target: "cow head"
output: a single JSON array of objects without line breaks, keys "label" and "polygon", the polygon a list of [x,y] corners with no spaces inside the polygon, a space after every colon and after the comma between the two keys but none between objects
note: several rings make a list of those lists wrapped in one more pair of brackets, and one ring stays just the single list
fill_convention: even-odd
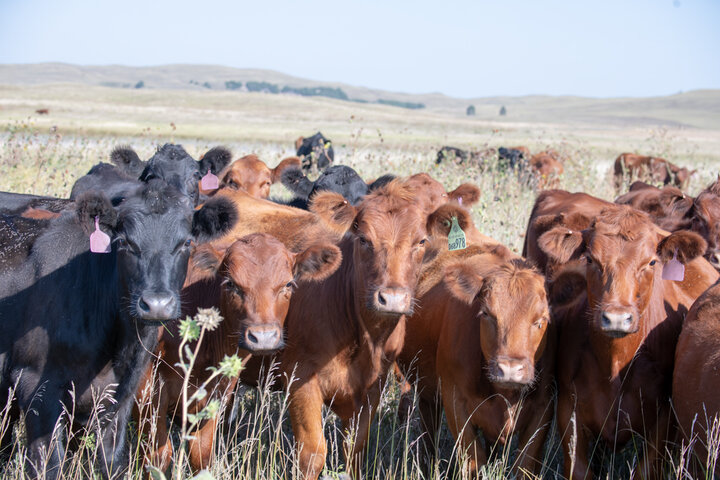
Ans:
[{"label": "cow head", "polygon": [[694,200],[692,208],[690,212],[691,222],[691,229],[701,235],[707,242],[707,250],[704,255],[710,263],[717,269],[720,270],[720,196],[713,192],[712,189],[706,189]]},{"label": "cow head", "polygon": [[[399,180],[395,180],[366,196],[358,206],[353,206],[338,193],[321,192],[315,196],[310,209],[328,222],[343,224],[349,223],[350,227],[346,239],[347,255],[352,255],[352,271],[355,297],[361,300],[363,308],[376,314],[397,319],[404,314],[412,314],[421,265],[426,251],[429,231],[437,230],[428,225],[430,214],[416,202],[415,189]],[[456,206],[458,217],[465,213],[461,207]]]},{"label": "cow head", "polygon": [[499,256],[492,252],[473,256],[461,262],[448,265],[445,271],[445,284],[454,297],[470,306],[480,325],[480,335],[479,344],[486,363],[488,378],[501,388],[523,388],[533,383],[536,374],[535,366],[544,353],[549,316],[548,302],[546,297],[544,277],[525,261],[517,258],[507,259],[501,251]]},{"label": "cow head", "polygon": [[119,146],[114,148],[110,156],[111,163],[130,176],[135,179],[139,178],[147,163],[143,162],[132,148],[128,146]]},{"label": "cow head", "polygon": [[647,214],[625,206],[611,206],[602,210],[589,227],[581,231],[568,229],[565,225],[557,225],[539,237],[538,244],[545,253],[559,263],[565,263],[571,259],[581,257],[585,259],[587,297],[593,316],[593,327],[614,339],[639,331],[642,316],[649,304],[655,282],[661,282],[662,266],[676,254],[679,261],[686,263],[705,252],[706,242],[696,233],[681,230],[666,237],[651,223]]},{"label": "cow head", "polygon": [[299,137],[296,141],[296,155],[302,158],[302,166],[303,170],[311,170],[313,165],[316,165],[319,171],[322,171],[333,163],[334,157],[334,151],[330,141],[323,136],[319,131],[316,134],[308,138]]},{"label": "cow head", "polygon": [[453,201],[467,207],[477,202],[480,197],[480,191],[478,187],[469,183],[462,184],[451,192],[447,192],[442,184],[426,173],[420,173],[411,176],[406,180],[406,184],[410,186],[415,192],[416,197],[427,213],[432,212],[444,204]]},{"label": "cow head", "polygon": [[191,246],[194,241],[204,241],[223,234],[236,222],[237,214],[231,203],[224,199],[214,200],[195,212],[188,204],[187,199],[174,188],[158,179],[140,187],[119,206],[115,208],[103,194],[88,191],[77,199],[77,219],[87,235],[95,230],[95,217],[101,230],[112,238],[112,250],[108,255],[115,255],[121,311],[133,318],[150,323],[175,319],[180,315],[180,291],[184,283]]},{"label": "cow head", "polygon": [[299,282],[324,280],[337,269],[341,261],[341,253],[337,246],[327,243],[314,244],[299,254],[290,253],[281,242],[267,234],[255,233],[235,241],[228,249],[217,250],[210,244],[199,246],[194,253],[192,259],[194,266],[222,278],[220,310],[227,323],[239,337],[239,347],[254,354],[271,354],[283,347],[283,328],[293,290]]},{"label": "cow head", "polygon": [[139,178],[142,181],[146,182],[153,179],[161,179],[177,189],[182,195],[189,199],[192,205],[197,205],[199,198],[199,180],[209,171],[216,175],[230,161],[223,148],[212,149],[204,155],[201,161],[196,161],[179,145],[165,144],[146,162],[145,167]]},{"label": "cow head", "polygon": [[271,169],[255,155],[251,154],[243,157],[235,161],[220,174],[220,187],[245,190],[253,197],[264,199],[269,198],[271,185],[279,181],[283,172],[290,167],[300,168],[300,159],[296,157],[289,157],[281,161],[275,168]]}]

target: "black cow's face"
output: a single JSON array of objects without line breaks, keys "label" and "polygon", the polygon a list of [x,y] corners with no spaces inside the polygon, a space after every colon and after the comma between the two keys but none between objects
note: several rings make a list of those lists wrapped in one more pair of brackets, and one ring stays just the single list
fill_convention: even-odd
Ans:
[{"label": "black cow's face", "polygon": [[177,189],[182,195],[189,199],[192,205],[197,205],[199,198],[199,181],[206,172],[200,172],[200,164],[179,145],[165,144],[148,161],[139,179],[146,182],[155,179],[161,179]]}]

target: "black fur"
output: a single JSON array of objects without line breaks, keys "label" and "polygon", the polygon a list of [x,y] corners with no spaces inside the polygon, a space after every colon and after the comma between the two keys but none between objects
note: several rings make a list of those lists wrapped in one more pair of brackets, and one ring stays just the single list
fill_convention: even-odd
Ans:
[{"label": "black fur", "polygon": [[228,199],[221,197],[214,197],[205,203],[202,209],[196,212],[193,219],[192,232],[195,237],[200,241],[205,241],[211,238],[220,236],[226,233],[239,219],[238,213],[233,203]]},{"label": "black fur", "polygon": [[124,173],[133,178],[138,178],[142,172],[146,164],[141,160],[136,152],[129,146],[116,146],[110,154],[110,161]]},{"label": "black fur", "polygon": [[324,148],[330,141],[323,136],[321,132],[318,132],[311,137],[303,139],[302,143],[296,152],[297,157],[301,157],[302,169],[306,171],[310,171],[315,167],[322,172],[334,162],[334,150],[331,143],[328,148]]},{"label": "black fur", "polygon": [[230,150],[225,147],[219,146],[211,149],[203,155],[199,163],[199,167],[201,176],[204,176],[209,170],[216,175],[232,162],[232,154]]}]

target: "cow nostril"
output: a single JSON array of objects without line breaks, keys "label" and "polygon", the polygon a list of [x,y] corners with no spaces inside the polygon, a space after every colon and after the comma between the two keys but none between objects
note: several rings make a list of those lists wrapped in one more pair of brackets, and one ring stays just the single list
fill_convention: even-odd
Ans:
[{"label": "cow nostril", "polygon": [[385,298],[381,292],[378,292],[378,303],[381,305],[385,306],[387,303],[386,299]]},{"label": "cow nostril", "polygon": [[256,335],[255,335],[250,331],[248,331],[248,333],[247,338],[249,343],[257,344],[259,341],[259,340]]},{"label": "cow nostril", "polygon": [[150,307],[145,301],[143,298],[140,298],[138,305],[141,311],[146,312],[146,313],[150,311]]}]

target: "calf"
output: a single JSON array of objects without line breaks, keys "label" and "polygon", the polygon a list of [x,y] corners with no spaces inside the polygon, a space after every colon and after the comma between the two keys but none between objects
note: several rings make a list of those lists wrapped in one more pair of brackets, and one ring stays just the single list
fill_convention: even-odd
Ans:
[{"label": "calf", "polygon": [[[438,403],[441,397],[450,431],[459,443],[458,455],[469,454],[471,475],[476,476],[496,444],[506,445],[514,433],[518,433],[520,453],[515,465],[517,471],[538,474],[542,465],[542,447],[552,419],[552,380],[554,351],[548,329],[549,316],[544,277],[522,259],[514,256],[503,246],[487,248],[472,246],[465,250],[441,254],[426,271],[440,271],[442,276],[434,282],[431,274],[420,282],[434,285],[418,299],[420,307],[408,321],[403,349],[398,360],[407,372],[409,366],[417,367],[419,405],[424,431],[422,438],[427,452],[432,452],[441,419]],[[485,442],[484,449],[474,430],[481,429]]]},{"label": "calf", "polygon": [[343,165],[334,165],[327,168],[315,181],[311,181],[299,168],[291,168],[284,171],[281,177],[282,184],[296,195],[292,205],[307,207],[307,203],[317,193],[321,191],[329,191],[338,193],[348,200],[352,205],[357,205],[366,194],[377,186],[367,184],[353,168]]},{"label": "calf", "polygon": [[334,162],[334,150],[330,141],[323,136],[319,131],[310,138],[299,137],[295,142],[296,150],[296,155],[302,159],[302,169],[308,172],[315,170],[322,172]]},{"label": "calf", "polygon": [[645,177],[654,182],[660,182],[666,185],[671,183],[680,188],[685,188],[690,178],[697,170],[691,171],[684,167],[680,167],[662,158],[649,156],[645,156],[629,153],[623,153],[615,159],[614,167],[615,189],[619,189],[626,175],[632,178]]},{"label": "calf", "polygon": [[[708,447],[715,444],[718,433],[717,419],[720,412],[720,373],[717,356],[720,349],[720,284],[715,284],[696,300],[690,309],[684,322],[676,348],[672,390],[673,398],[673,406],[683,438],[693,447],[688,453],[693,478],[710,478],[720,476],[720,468],[708,455]],[[697,454],[703,469],[713,470],[701,476],[696,470],[697,466],[692,454]]]},{"label": "calf", "polygon": [[520,170],[524,169],[530,157],[530,153],[528,147],[513,147],[509,148],[501,147],[498,150],[498,165],[500,169]]},{"label": "calf", "polygon": [[444,161],[450,161],[456,164],[461,164],[467,161],[469,156],[469,152],[465,150],[460,149],[456,147],[447,146],[443,146],[437,153],[436,164],[440,164]]},{"label": "calf", "polygon": [[271,185],[278,182],[286,169],[294,167],[299,168],[301,164],[299,157],[289,157],[284,159],[273,169],[270,168],[254,154],[250,154],[242,157],[236,160],[226,167],[219,175],[219,183],[221,188],[225,187],[244,190],[254,197],[265,199],[269,197]]},{"label": "calf", "polygon": [[530,167],[533,177],[532,183],[537,189],[557,188],[559,181],[559,177],[564,171],[563,165],[558,159],[557,152],[551,151],[547,151],[533,155],[530,159]]},{"label": "calf", "polygon": [[[216,367],[224,357],[239,352],[244,364],[251,355],[268,355],[283,347],[283,326],[292,294],[298,283],[323,280],[338,268],[341,260],[339,248],[331,244],[315,244],[299,254],[290,253],[282,243],[270,235],[257,233],[241,238],[226,249],[217,250],[211,243],[196,248],[190,260],[190,276],[196,280],[182,290],[183,315],[194,315],[199,307],[217,306],[224,320],[216,330],[206,332],[197,354],[191,375],[188,399],[194,394],[198,385],[202,385],[210,375],[209,367]],[[141,432],[149,439],[152,425],[157,427],[151,453],[146,456],[146,464],[154,464],[163,471],[168,467],[172,458],[172,443],[166,424],[168,414],[174,423],[181,420],[176,413],[182,411],[183,372],[176,366],[179,361],[179,349],[182,338],[176,326],[162,330],[159,342],[156,376],[159,387],[152,389],[153,368],[149,368],[138,392],[141,406],[153,402],[150,408],[154,421],[147,418],[141,419]],[[200,423],[188,443],[190,464],[194,471],[209,467],[218,422],[218,415]],[[189,406],[190,413],[198,414],[213,398],[220,398],[223,406],[227,404],[237,380],[219,377],[206,387],[210,394]],[[195,352],[196,346],[194,341],[189,347]]]},{"label": "calf", "polygon": [[[27,438],[27,471],[32,477],[56,478],[60,475],[65,447],[64,435],[68,429],[86,426],[98,441],[98,458],[95,467],[110,476],[120,475],[126,464],[125,429],[138,382],[156,345],[158,322],[172,320],[180,314],[180,290],[184,281],[192,241],[208,239],[228,229],[237,214],[228,200],[219,200],[194,213],[183,195],[160,181],[153,181],[131,193],[119,207],[114,207],[103,194],[89,193],[79,196],[73,210],[66,210],[47,227],[35,241],[32,252],[25,262],[7,273],[19,279],[14,291],[0,300],[0,321],[5,329],[0,344],[0,401],[4,406],[11,402],[24,412],[24,427]],[[98,229],[114,239],[107,254],[89,252],[88,234]],[[101,408],[99,421],[87,424],[95,407]],[[8,446],[13,428],[7,428],[2,443]],[[12,409],[11,425],[19,419],[18,409]],[[17,385],[14,400],[7,397],[12,385]],[[63,413],[64,405],[73,415],[72,420]]]},{"label": "calf", "polygon": [[352,206],[337,193],[321,192],[316,196],[311,207],[318,215],[342,221],[350,230],[340,243],[343,259],[339,269],[323,283],[299,285],[291,303],[286,322],[287,345],[279,354],[280,372],[295,380],[289,385],[290,396],[289,411],[293,430],[298,445],[299,465],[304,478],[316,479],[325,465],[326,448],[322,424],[322,406],[327,405],[340,417],[346,427],[354,425],[357,436],[348,460],[349,469],[357,473],[362,453],[367,440],[371,420],[377,407],[385,378],[402,346],[406,315],[412,314],[414,303],[413,299],[427,242],[428,214],[414,202],[413,190],[398,179],[364,197],[359,206]]},{"label": "calf", "polygon": [[[560,265],[552,276],[562,277],[566,263],[574,259],[585,260],[585,290],[570,308],[563,308],[553,314],[559,332],[557,366],[558,398],[558,423],[565,455],[565,477],[586,478],[590,467],[589,442],[597,438],[616,448],[624,446],[635,432],[642,434],[648,445],[637,470],[645,477],[657,478],[660,474],[659,464],[670,426],[670,390],[675,346],[685,313],[696,298],[719,277],[717,273],[700,255],[705,251],[705,241],[694,232],[680,231],[668,235],[653,224],[645,213],[626,207],[599,201],[594,209],[580,205],[589,217],[585,229],[568,228],[561,220],[537,238],[537,248]],[[572,196],[580,195],[552,190],[536,202],[535,212],[542,210],[548,215],[579,213]],[[677,282],[662,279],[662,265],[675,257],[685,265],[684,280]],[[567,273],[577,278],[577,267]],[[536,203],[556,204],[553,209]]]}]

